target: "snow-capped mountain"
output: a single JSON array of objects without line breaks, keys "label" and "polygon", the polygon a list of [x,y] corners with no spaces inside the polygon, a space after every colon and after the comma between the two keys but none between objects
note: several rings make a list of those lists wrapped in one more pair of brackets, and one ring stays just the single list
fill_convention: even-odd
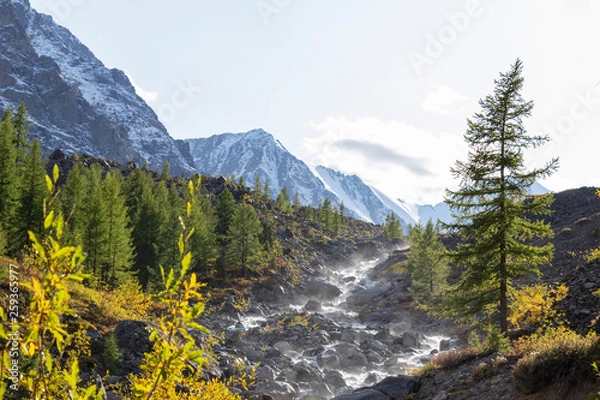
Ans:
[{"label": "snow-capped mountain", "polygon": [[417,221],[405,205],[398,201],[393,201],[376,189],[366,184],[356,175],[346,175],[326,167],[318,166],[316,171],[329,189],[339,197],[347,208],[353,210],[362,220],[369,221],[379,224],[383,224],[387,215],[393,212],[398,216],[402,225],[405,229],[410,223],[414,225]]},{"label": "snow-capped mountain", "polygon": [[257,173],[264,184],[268,179],[272,197],[276,196],[285,185],[291,197],[297,192],[301,204],[317,207],[327,196],[335,206],[343,202],[349,216],[380,224],[384,222],[386,216],[393,210],[400,218],[404,226],[416,223],[415,218],[401,205],[389,206],[393,202],[377,193],[356,175],[349,176],[325,167],[311,168],[301,160],[292,155],[274,136],[260,128],[246,133],[227,133],[212,136],[208,138],[186,139],[197,170],[202,174],[244,177],[246,184],[252,187]]},{"label": "snow-capped mountain", "polygon": [[193,166],[185,147],[180,149],[151,108],[137,95],[133,86],[124,73],[117,69],[108,69],[93,53],[65,28],[56,24],[50,16],[38,13],[30,5],[28,0],[0,0],[0,109],[10,107],[14,109],[24,101],[32,120],[31,135],[39,139],[47,154],[58,147],[67,153],[82,153],[123,162],[134,161],[139,164],[145,161],[153,168],[159,169],[165,161],[169,162],[174,173],[193,172]]},{"label": "snow-capped mountain", "polygon": [[208,138],[186,139],[196,168],[202,174],[244,177],[247,186],[252,187],[257,173],[263,184],[268,180],[272,196],[276,196],[285,185],[291,196],[297,193],[302,204],[316,206],[327,197],[335,204],[340,204],[337,196],[328,190],[323,183],[304,162],[294,156],[277,140],[270,134],[261,129],[257,129],[244,133],[229,133],[214,135]]}]

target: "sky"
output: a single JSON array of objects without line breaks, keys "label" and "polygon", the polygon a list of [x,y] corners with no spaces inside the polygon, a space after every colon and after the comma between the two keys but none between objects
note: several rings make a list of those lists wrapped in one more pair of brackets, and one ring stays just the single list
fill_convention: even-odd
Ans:
[{"label": "sky", "polygon": [[535,100],[533,115],[524,122],[530,135],[549,135],[551,142],[525,154],[528,167],[539,167],[554,157],[560,157],[560,171],[540,183],[554,191],[586,186],[600,186],[600,168],[595,164],[600,148],[600,0],[221,0],[217,1],[101,0],[30,0],[32,6],[71,30],[106,65],[124,70],[133,82],[138,94],[149,103],[174,138],[204,137],[227,132],[244,132],[261,127],[277,137],[291,153],[313,166],[322,165],[358,176],[387,194],[411,202],[434,204],[443,200],[445,188],[455,188],[459,182],[449,174],[456,161],[466,159],[468,150],[463,138],[467,122],[479,109],[478,100],[492,92],[495,79],[520,57],[524,64],[524,98]]}]

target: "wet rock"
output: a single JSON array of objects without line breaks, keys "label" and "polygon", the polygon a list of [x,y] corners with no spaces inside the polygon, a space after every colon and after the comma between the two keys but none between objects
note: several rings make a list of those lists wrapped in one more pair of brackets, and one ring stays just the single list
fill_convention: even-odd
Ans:
[{"label": "wet rock", "polygon": [[295,382],[313,382],[320,381],[321,377],[319,371],[305,363],[299,363],[294,367],[295,373]]},{"label": "wet rock", "polygon": [[405,332],[402,336],[402,345],[405,347],[414,348],[419,347],[419,342],[416,334],[412,332]]},{"label": "wet rock", "polygon": [[374,351],[379,354],[383,354],[387,352],[387,347],[383,343],[378,340],[372,340],[367,342],[367,348],[370,350]]},{"label": "wet rock", "polygon": [[293,349],[288,341],[279,341],[273,345],[273,348],[280,351],[282,353],[290,352]]},{"label": "wet rock", "polygon": [[322,303],[319,302],[315,300],[309,300],[304,307],[306,311],[313,312],[320,312],[322,309]]},{"label": "wet rock", "polygon": [[373,301],[373,300],[389,291],[390,285],[384,285],[386,286],[375,287],[367,289],[359,290],[354,293],[348,297],[346,301],[348,305],[356,307],[360,307],[364,306]]},{"label": "wet rock", "polygon": [[297,392],[294,388],[290,383],[277,381],[271,381],[273,382],[260,383],[256,385],[255,390],[256,392],[269,395],[276,399],[281,400],[293,400],[296,396]]},{"label": "wet rock", "polygon": [[442,351],[446,351],[450,350],[451,342],[449,339],[442,339],[440,342],[439,346],[439,350]]},{"label": "wet rock", "polygon": [[336,286],[320,280],[314,279],[307,283],[304,292],[306,296],[315,300],[322,301],[329,301],[333,300],[338,297],[342,294],[341,290]]},{"label": "wet rock", "polygon": [[329,350],[317,356],[317,361],[320,368],[338,369],[341,368],[341,364],[340,359],[335,352],[336,351]]},{"label": "wet rock", "polygon": [[330,388],[337,389],[341,388],[346,386],[346,383],[343,377],[339,371],[335,370],[326,370],[324,375],[323,382],[327,384]]},{"label": "wet rock", "polygon": [[402,399],[409,394],[416,392],[420,386],[421,381],[421,377],[407,376],[400,375],[395,377],[388,377],[374,386],[376,390],[387,395],[393,399]]},{"label": "wet rock", "polygon": [[373,389],[366,388],[356,390],[351,394],[347,394],[335,397],[331,400],[390,400],[390,397],[384,394]]},{"label": "wet rock", "polygon": [[260,366],[256,371],[256,374],[255,374],[257,381],[262,382],[272,381],[275,380],[275,376],[276,376],[275,370],[271,367],[267,365],[262,365],[264,366]]}]

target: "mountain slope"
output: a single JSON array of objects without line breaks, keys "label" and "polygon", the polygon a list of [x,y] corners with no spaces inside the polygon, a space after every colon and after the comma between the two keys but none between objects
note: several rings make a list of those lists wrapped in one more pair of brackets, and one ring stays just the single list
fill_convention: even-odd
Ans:
[{"label": "mountain slope", "polygon": [[105,67],[88,48],[66,29],[56,24],[51,17],[37,12],[30,7],[28,0],[0,0],[0,107],[16,108],[21,102],[25,103],[32,120],[31,135],[39,139],[47,155],[57,147],[68,153],[82,153],[122,162],[133,161],[140,164],[147,161],[152,168],[159,169],[165,161],[169,162],[174,173],[193,172],[192,163],[169,135],[154,112],[136,93],[130,81],[122,71]]},{"label": "mountain slope", "polygon": [[198,172],[209,175],[244,176],[246,184],[252,186],[256,175],[259,175],[263,184],[268,179],[272,197],[276,196],[285,185],[292,197],[296,192],[302,204],[317,207],[327,196],[337,207],[343,202],[348,215],[369,222],[382,224],[389,213],[394,211],[402,221],[403,227],[417,222],[417,214],[405,204],[393,201],[365,183],[356,175],[346,175],[328,168],[320,166],[313,169],[290,153],[274,136],[260,128],[244,133],[229,133],[214,135],[208,138],[186,139]]},{"label": "mountain slope", "polygon": [[410,224],[415,224],[417,221],[405,205],[399,202],[395,202],[390,199],[381,192],[364,183],[357,175],[346,175],[326,167],[320,166],[315,169],[319,175],[327,185],[344,203],[347,208],[351,209],[359,215],[361,219],[379,224],[383,224],[387,215],[393,212],[400,218],[402,226],[406,228]]},{"label": "mountain slope", "polygon": [[263,184],[268,180],[272,196],[276,196],[285,185],[292,197],[297,191],[301,203],[316,206],[328,195],[334,204],[339,204],[336,196],[328,191],[320,180],[316,178],[309,167],[286,150],[284,146],[270,134],[261,129],[257,129],[248,132],[235,134],[229,133],[214,135],[208,138],[186,139],[185,142],[189,144],[195,167],[202,174],[229,176],[233,175],[237,177],[244,176],[247,185],[252,186],[256,175],[259,175]]}]

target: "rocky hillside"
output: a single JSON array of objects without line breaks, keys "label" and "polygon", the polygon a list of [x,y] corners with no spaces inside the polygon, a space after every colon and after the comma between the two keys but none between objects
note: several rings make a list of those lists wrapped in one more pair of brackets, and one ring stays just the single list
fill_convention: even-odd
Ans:
[{"label": "rocky hillside", "polygon": [[38,13],[30,5],[28,0],[0,0],[0,109],[11,107],[14,111],[21,102],[25,103],[33,123],[31,127],[31,136],[39,139],[47,154],[58,148],[68,153],[86,154],[122,162],[135,161],[139,166],[145,161],[154,169],[159,170],[165,161],[169,162],[174,173],[190,172],[194,170],[185,145],[180,149],[167,132],[152,109],[137,95],[131,83],[123,71],[116,69],[109,69],[83,44],[65,28],[56,24],[50,16]]}]

